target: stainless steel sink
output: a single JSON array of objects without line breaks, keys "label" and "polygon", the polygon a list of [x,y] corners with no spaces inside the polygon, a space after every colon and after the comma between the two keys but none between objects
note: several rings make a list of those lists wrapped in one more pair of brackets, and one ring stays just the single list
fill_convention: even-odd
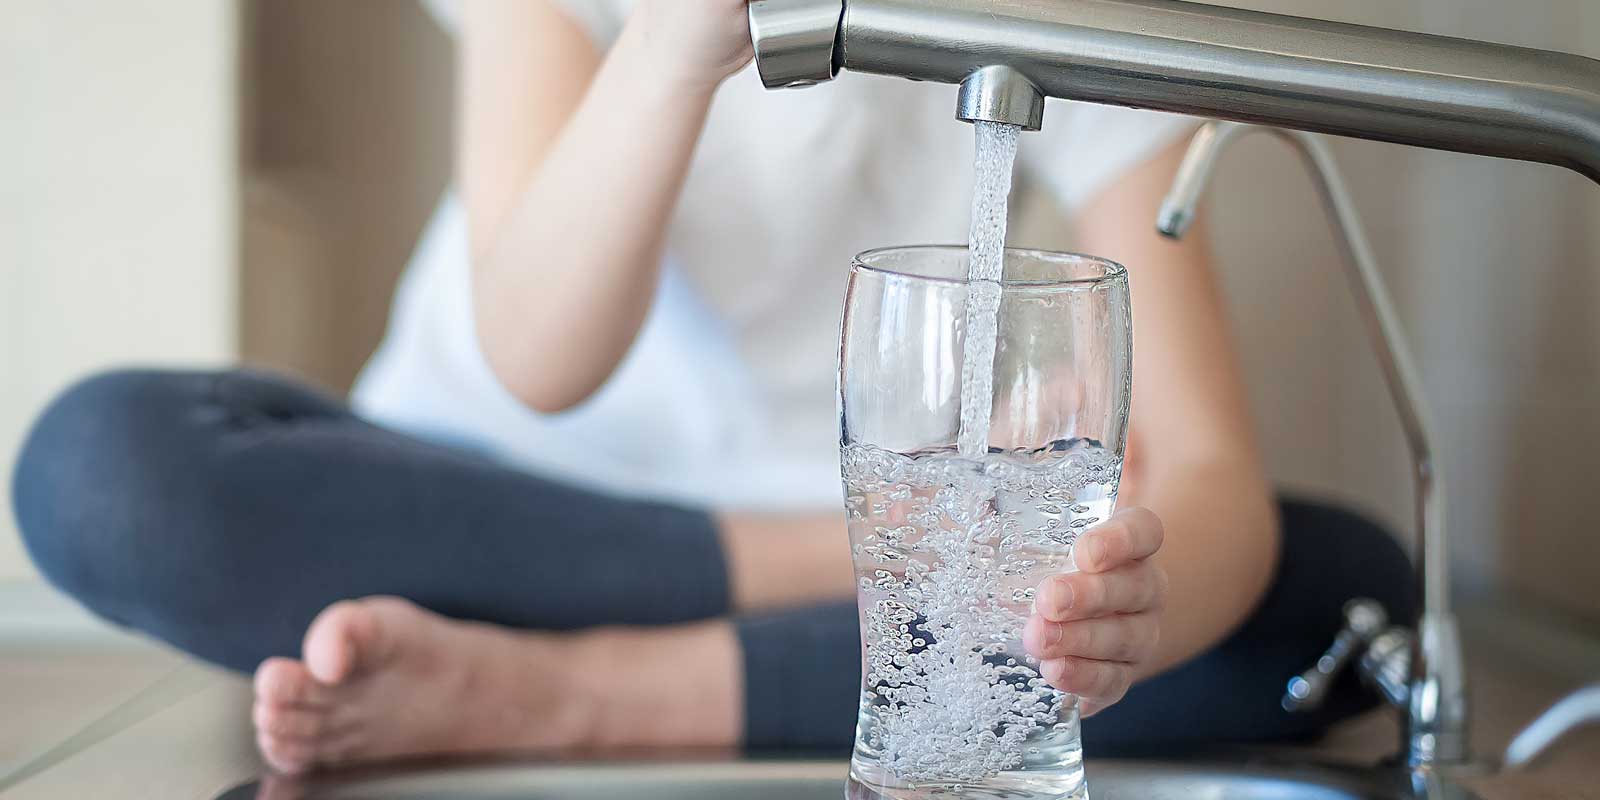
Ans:
[{"label": "stainless steel sink", "polygon": [[[690,764],[496,765],[455,767],[347,777],[330,776],[296,786],[251,783],[225,792],[218,800],[524,800],[615,800],[620,797],[668,800],[841,800],[846,769],[842,762],[767,762]],[[1432,800],[1476,800],[1476,796],[1460,788],[1433,781],[1415,780],[1403,770],[1241,762],[1175,762],[1102,760],[1089,762],[1090,795],[1096,800],[1395,800],[1421,798]]]}]

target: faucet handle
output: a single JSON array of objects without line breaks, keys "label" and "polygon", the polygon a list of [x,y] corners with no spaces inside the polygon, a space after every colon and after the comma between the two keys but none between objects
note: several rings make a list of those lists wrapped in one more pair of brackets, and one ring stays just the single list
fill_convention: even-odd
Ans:
[{"label": "faucet handle", "polygon": [[1388,624],[1387,614],[1382,605],[1375,600],[1360,597],[1347,603],[1344,608],[1344,624],[1330,647],[1318,660],[1315,666],[1290,680],[1281,704],[1285,711],[1300,712],[1313,710],[1321,706],[1338,674],[1384,631]]},{"label": "faucet handle", "polygon": [[845,0],[751,0],[747,11],[757,70],[766,88],[804,87],[831,80],[838,72],[837,54],[839,32],[845,9]]},{"label": "faucet handle", "polygon": [[1404,709],[1409,702],[1410,693],[1412,652],[1415,636],[1411,630],[1399,626],[1390,628],[1371,640],[1360,658],[1358,670],[1367,684],[1377,689],[1392,706]]}]

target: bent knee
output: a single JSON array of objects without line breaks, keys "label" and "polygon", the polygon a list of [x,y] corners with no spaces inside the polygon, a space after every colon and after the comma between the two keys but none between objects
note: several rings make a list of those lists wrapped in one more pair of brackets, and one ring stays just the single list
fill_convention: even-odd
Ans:
[{"label": "bent knee", "polygon": [[1412,562],[1398,539],[1387,528],[1368,517],[1343,508],[1317,503],[1286,501],[1282,504],[1285,558],[1294,563],[1285,567],[1296,574],[1297,582],[1325,588],[1328,599],[1342,607],[1343,601],[1357,597],[1368,597],[1382,602],[1396,622],[1407,623],[1413,620],[1417,611],[1416,580]]},{"label": "bent knee", "polygon": [[89,602],[110,579],[136,566],[140,549],[131,535],[160,503],[162,486],[172,483],[172,467],[187,459],[180,452],[187,438],[181,429],[204,390],[206,375],[147,371],[116,371],[95,375],[68,388],[46,407],[26,436],[13,472],[13,507],[25,546],[41,571],[61,588]]}]

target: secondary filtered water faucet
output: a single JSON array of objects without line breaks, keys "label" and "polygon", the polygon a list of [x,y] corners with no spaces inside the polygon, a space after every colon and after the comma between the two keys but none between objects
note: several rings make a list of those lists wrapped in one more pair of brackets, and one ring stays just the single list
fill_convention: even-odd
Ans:
[{"label": "secondary filtered water faucet", "polygon": [[[1445,520],[1445,479],[1435,460],[1433,429],[1423,397],[1422,382],[1373,249],[1327,139],[1316,134],[1212,120],[1198,130],[1157,219],[1158,232],[1180,239],[1193,224],[1202,198],[1224,151],[1234,142],[1254,133],[1270,134],[1295,147],[1310,170],[1334,228],[1353,295],[1390,394],[1412,461],[1415,496],[1416,562],[1423,598],[1422,614],[1414,628],[1391,624],[1381,604],[1361,598],[1346,605],[1344,626],[1325,655],[1311,669],[1290,681],[1282,705],[1289,712],[1319,708],[1340,672],[1353,668],[1402,714],[1406,761],[1413,768],[1471,766],[1466,663],[1450,593]],[[1510,744],[1499,766],[1522,769],[1574,729],[1600,722],[1600,683],[1574,693],[1545,712]]]},{"label": "secondary filtered water faucet", "polygon": [[847,70],[961,85],[957,115],[964,120],[1005,122],[1036,131],[1042,123],[1045,96],[1110,104],[1560,165],[1600,181],[1600,60],[1561,53],[1169,0],[752,0],[749,11],[758,69],[768,88],[817,84]]}]

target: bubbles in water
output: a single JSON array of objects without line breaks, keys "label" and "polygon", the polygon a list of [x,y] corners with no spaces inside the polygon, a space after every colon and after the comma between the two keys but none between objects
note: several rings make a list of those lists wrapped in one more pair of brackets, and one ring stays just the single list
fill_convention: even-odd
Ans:
[{"label": "bubbles in water", "polygon": [[852,539],[868,557],[856,560],[857,570],[875,579],[860,578],[866,670],[861,743],[874,760],[904,781],[979,782],[1022,764],[1025,748],[1041,746],[1041,737],[1055,737],[1053,748],[1076,747],[1076,735],[1063,736],[1059,727],[1067,697],[1051,688],[1039,677],[1035,660],[1024,657],[1020,641],[1038,581],[1069,568],[1071,538],[1046,532],[1037,507],[1088,507],[1101,514],[1110,512],[1121,459],[1095,446],[1047,449],[1035,461],[1013,454],[991,454],[975,460],[947,452],[904,455],[854,443],[843,450],[843,474],[848,495],[865,506],[896,493],[887,514],[905,523],[892,528],[868,520],[852,524]]},{"label": "bubbles in water", "polygon": [[[853,442],[844,448],[843,462],[852,542],[857,549],[865,667],[861,717],[852,772],[886,773],[908,784],[953,784],[961,796],[990,796],[970,791],[1005,771],[1025,770],[1043,785],[1082,786],[1076,700],[1049,687],[1020,643],[1039,580],[1071,568],[1071,549],[1084,519],[1107,517],[1115,500],[1121,457],[1090,445],[1047,448],[1031,455],[989,453],[988,446],[1010,190],[1021,128],[984,121],[976,124],[976,176],[969,244],[969,275],[961,381],[961,412],[957,451],[904,455]],[[994,796],[1018,796],[1008,789]]]}]

